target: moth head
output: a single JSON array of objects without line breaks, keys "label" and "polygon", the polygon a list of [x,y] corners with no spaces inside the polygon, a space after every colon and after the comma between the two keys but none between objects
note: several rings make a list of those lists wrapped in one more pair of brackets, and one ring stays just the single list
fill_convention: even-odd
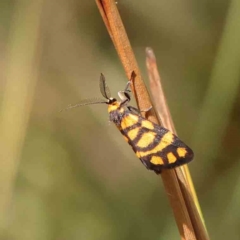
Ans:
[{"label": "moth head", "polygon": [[76,104],[71,104],[69,105],[65,108],[61,110],[60,111],[60,112],[68,110],[74,108],[82,106],[90,105],[95,104],[100,104],[104,103],[110,105],[111,105],[118,101],[116,99],[111,97],[110,91],[107,85],[106,84],[105,78],[103,74],[101,74],[100,77],[100,81],[99,83],[100,87],[100,91],[102,95],[106,100],[99,98],[94,98],[83,100]]},{"label": "moth head", "polygon": [[128,92],[128,90],[120,91],[118,94],[121,100],[119,103],[115,98],[110,97],[112,96],[111,95],[109,87],[107,86],[105,78],[103,74],[101,72],[99,84],[101,95],[106,99],[95,98],[83,100],[80,102],[76,104],[71,104],[66,107],[66,108],[61,110],[60,112],[68,110],[74,108],[87,105],[97,104],[101,104],[103,103],[108,104],[108,112],[110,112],[118,109],[121,110],[123,110],[121,108],[128,102],[130,101],[130,96]]}]

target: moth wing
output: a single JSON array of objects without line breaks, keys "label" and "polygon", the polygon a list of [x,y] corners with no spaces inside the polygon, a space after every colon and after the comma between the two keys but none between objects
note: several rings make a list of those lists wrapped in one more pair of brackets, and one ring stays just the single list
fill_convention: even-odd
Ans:
[{"label": "moth wing", "polygon": [[[131,129],[121,131],[137,156],[145,166],[146,168],[154,171],[158,174],[161,173],[162,169],[170,169],[175,167],[180,166],[192,160],[193,156],[192,150],[175,135],[167,129],[162,127],[147,120],[139,116],[138,117],[138,124],[132,125]],[[136,118],[136,115],[132,114],[129,114],[127,119],[130,121],[132,117]]]},{"label": "moth wing", "polygon": [[[188,146],[180,139],[177,136],[167,129],[156,124],[154,124],[154,127],[157,134],[157,139],[161,138],[156,148],[161,145],[165,146],[164,148],[159,151],[155,154],[150,155],[151,159],[147,159],[150,166],[148,166],[158,174],[161,173],[162,169],[171,169],[185,164],[193,160],[194,154],[191,148]],[[153,158],[156,157],[155,159]]]}]

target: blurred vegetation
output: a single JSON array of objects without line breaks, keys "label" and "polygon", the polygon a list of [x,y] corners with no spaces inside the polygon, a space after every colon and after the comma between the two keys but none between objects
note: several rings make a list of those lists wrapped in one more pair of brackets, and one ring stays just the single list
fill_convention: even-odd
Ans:
[{"label": "blurred vegetation", "polygon": [[[179,239],[178,232],[159,177],[146,170],[123,139],[113,124],[109,124],[106,106],[88,106],[62,113],[57,111],[71,103],[100,95],[98,85],[100,71],[105,74],[113,96],[125,86],[126,80],[124,73],[94,1],[69,1],[17,0],[19,1],[0,1],[0,47],[1,51],[0,112],[0,151],[1,155],[0,178],[0,215],[1,239],[31,240],[36,239],[99,239]],[[239,0],[225,1],[162,1],[152,0],[142,3],[138,1],[120,0],[118,6],[144,76],[147,82],[145,63],[145,46],[151,46],[155,51],[169,104],[179,136],[194,149],[196,156],[190,167],[208,230],[212,239],[239,239],[240,212],[239,207],[240,181],[239,177],[240,105],[239,89],[240,51],[240,4]]]}]

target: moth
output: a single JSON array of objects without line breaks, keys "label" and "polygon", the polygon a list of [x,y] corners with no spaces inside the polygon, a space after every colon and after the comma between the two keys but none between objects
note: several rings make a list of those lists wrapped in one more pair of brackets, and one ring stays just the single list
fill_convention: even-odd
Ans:
[{"label": "moth", "polygon": [[139,110],[127,104],[131,101],[129,88],[131,80],[127,84],[127,85],[123,91],[119,91],[118,94],[121,100],[117,102],[117,99],[111,97],[110,91],[106,83],[105,77],[101,73],[100,80],[100,91],[105,100],[99,99],[91,99],[79,103],[75,105],[69,105],[65,110],[81,106],[95,104],[101,104],[103,103],[108,105],[109,120],[114,123],[125,139],[132,148],[136,155],[148,170],[152,170],[159,175],[163,169],[171,169],[180,166],[189,162],[193,159],[194,155],[193,151],[182,141],[177,136],[167,129],[156,124],[142,117]]}]

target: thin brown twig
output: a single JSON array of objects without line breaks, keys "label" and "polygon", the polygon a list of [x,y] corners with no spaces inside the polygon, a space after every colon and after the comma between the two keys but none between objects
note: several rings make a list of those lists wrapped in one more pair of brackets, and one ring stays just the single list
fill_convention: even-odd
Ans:
[{"label": "thin brown twig", "polygon": [[158,72],[156,60],[155,56],[151,48],[146,48],[146,54],[147,58],[146,60],[146,64],[148,71],[150,87],[152,95],[154,100],[155,108],[157,110],[156,113],[160,122],[161,122],[161,125],[167,128],[174,133],[176,133],[174,126],[168,106],[164,93],[163,89],[161,85],[161,80],[160,76]]},{"label": "thin brown twig", "polygon": [[[190,217],[197,237],[197,239],[208,239],[208,234],[204,224],[204,221],[202,216],[201,211],[196,194],[192,181],[190,173],[187,165],[175,169],[176,175],[180,185],[184,200],[186,204],[188,211]],[[175,134],[177,134],[174,126],[168,106],[164,93],[162,86],[161,81],[160,75],[158,71],[156,59],[153,50],[150,48],[146,48],[146,63],[148,71],[151,91],[155,105],[155,109],[158,116],[161,120],[163,126],[170,130]]]},{"label": "thin brown twig", "polygon": [[[114,0],[96,0],[97,5],[102,16],[110,36],[112,39],[127,76],[129,80],[133,70],[137,74],[134,82],[134,86],[131,86],[135,96],[137,104],[140,109],[147,109],[152,105],[146,88],[141,76],[140,70],[138,66],[129,41],[123,24]],[[163,171],[161,176],[172,208],[179,231],[182,240],[183,239],[191,240],[198,239],[207,239],[205,238],[197,238],[188,211],[182,191],[177,178],[176,173],[174,170]],[[159,123],[154,111],[154,109],[148,112],[146,118],[152,121],[152,122]]]}]

